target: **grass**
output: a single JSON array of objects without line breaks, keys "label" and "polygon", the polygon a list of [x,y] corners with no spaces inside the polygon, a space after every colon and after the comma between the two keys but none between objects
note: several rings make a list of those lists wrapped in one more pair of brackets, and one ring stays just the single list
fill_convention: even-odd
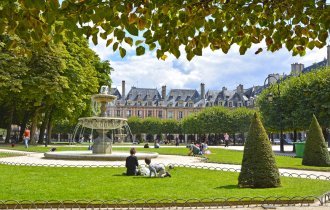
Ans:
[{"label": "grass", "polygon": [[[241,151],[230,150],[218,148],[210,148],[212,153],[208,155],[208,162],[240,165],[242,161],[243,156],[243,152]],[[330,171],[330,167],[306,166],[302,165],[302,158],[295,158],[283,156],[275,156],[278,168],[285,168],[303,170],[328,171]],[[22,145],[18,145],[13,148],[9,145],[1,145],[0,148],[7,149],[11,149],[23,151],[38,152],[45,152],[49,151],[51,147],[56,147],[58,151],[82,150],[86,151],[88,146],[67,146],[65,147],[50,145],[48,147],[40,146],[31,146],[27,149]],[[181,155],[185,156],[188,152],[187,148],[172,146],[174,147],[162,147],[157,149],[153,148],[147,148],[149,149],[141,148],[137,148],[137,152],[156,152],[160,154],[171,155]],[[130,147],[113,147],[113,151],[129,151]],[[130,145],[133,147],[136,145]]]},{"label": "grass", "polygon": [[281,177],[282,187],[269,189],[254,189],[246,188],[242,189],[237,187],[238,173],[199,169],[183,168],[178,168],[171,170],[172,178],[158,178],[123,176],[124,168],[68,168],[16,166],[0,165],[0,180],[7,180],[0,183],[0,200],[89,200],[98,199],[102,200],[141,199],[178,199],[209,198],[252,197],[259,196],[263,197],[276,196],[319,196],[326,192],[330,189],[330,182],[323,180],[317,180]]},{"label": "grass", "polygon": [[22,154],[14,153],[0,152],[0,158],[8,157],[21,156],[25,156]]}]

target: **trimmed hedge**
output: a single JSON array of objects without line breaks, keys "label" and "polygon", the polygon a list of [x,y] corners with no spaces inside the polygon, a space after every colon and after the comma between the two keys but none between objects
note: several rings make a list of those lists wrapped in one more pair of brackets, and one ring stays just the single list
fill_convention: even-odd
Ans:
[{"label": "trimmed hedge", "polygon": [[279,171],[276,164],[275,158],[269,139],[260,119],[257,113],[255,113],[252,119],[247,138],[246,144],[245,144],[243,157],[241,170],[238,181],[238,185],[241,187],[262,188],[268,188],[279,187],[281,184],[280,180]]},{"label": "trimmed hedge", "polygon": [[305,146],[304,154],[302,162],[303,165],[312,166],[321,166],[323,167],[330,166],[330,161],[329,154],[325,140],[320,126],[314,114],[310,125]]}]

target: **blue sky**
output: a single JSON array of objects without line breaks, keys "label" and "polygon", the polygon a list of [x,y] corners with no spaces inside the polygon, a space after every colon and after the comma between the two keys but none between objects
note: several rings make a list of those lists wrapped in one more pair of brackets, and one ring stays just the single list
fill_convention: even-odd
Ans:
[{"label": "blue sky", "polygon": [[[117,87],[121,92],[121,81],[126,80],[126,90],[128,91],[131,86],[146,88],[156,88],[160,90],[162,85],[166,85],[168,90],[178,88],[191,89],[195,89],[199,90],[200,83],[205,83],[206,90],[213,90],[220,89],[225,86],[229,89],[236,89],[237,85],[241,84],[246,88],[256,85],[263,85],[264,81],[268,74],[274,73],[285,74],[290,73],[292,63],[302,63],[306,67],[316,62],[322,61],[326,56],[326,47],[319,49],[308,50],[304,57],[297,56],[293,57],[285,48],[274,53],[265,51],[264,44],[255,45],[247,51],[245,55],[240,55],[238,51],[238,46],[233,46],[231,50],[226,55],[220,51],[212,51],[209,49],[205,49],[202,56],[195,57],[190,61],[187,60],[182,49],[182,55],[178,60],[173,56],[169,56],[165,61],[157,59],[155,53],[146,51],[146,54],[142,56],[135,56],[135,49],[128,47],[126,56],[123,60],[117,52],[113,53],[111,47],[105,48],[105,41],[101,40],[96,47],[90,42],[90,46],[101,58],[110,60],[111,65],[114,69],[111,76],[113,83],[112,87]],[[256,56],[254,53],[259,47],[263,47],[264,51]]]}]

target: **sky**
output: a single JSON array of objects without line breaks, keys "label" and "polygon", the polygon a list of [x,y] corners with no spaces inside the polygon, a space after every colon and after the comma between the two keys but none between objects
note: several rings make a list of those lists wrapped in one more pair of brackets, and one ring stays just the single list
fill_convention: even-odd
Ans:
[{"label": "sky", "polygon": [[[200,89],[200,83],[205,83],[205,90],[218,90],[225,86],[230,90],[234,90],[240,84],[247,88],[257,85],[263,85],[266,77],[272,73],[289,74],[291,70],[291,64],[296,63],[302,63],[306,67],[316,62],[322,61],[327,55],[326,47],[321,49],[315,48],[312,50],[308,50],[305,56],[292,56],[290,52],[285,48],[273,53],[266,51],[264,44],[255,45],[247,51],[245,55],[239,55],[238,46],[232,46],[232,48],[226,55],[220,51],[212,51],[209,49],[204,49],[203,56],[196,56],[190,61],[187,60],[182,49],[180,58],[178,59],[171,55],[164,61],[156,57],[155,51],[151,52],[146,50],[146,54],[142,56],[135,56],[135,48],[127,48],[127,52],[126,57],[122,59],[117,52],[113,52],[111,47],[105,47],[105,41],[100,39],[99,43],[96,47],[90,41],[90,47],[99,55],[102,60],[108,59],[114,70],[111,74],[112,84],[112,88],[118,88],[121,93],[121,81],[126,80],[126,93],[133,86],[141,88],[156,88],[161,91],[161,86],[166,85],[168,90],[180,88],[183,89]],[[257,55],[253,54],[259,47],[263,47],[264,51]]]}]

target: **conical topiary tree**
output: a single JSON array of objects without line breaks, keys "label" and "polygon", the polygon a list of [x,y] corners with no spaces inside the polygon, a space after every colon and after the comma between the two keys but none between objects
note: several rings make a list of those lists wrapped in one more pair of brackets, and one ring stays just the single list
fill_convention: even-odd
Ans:
[{"label": "conical topiary tree", "polygon": [[322,131],[322,130],[314,114],[313,118],[309,128],[309,132],[308,133],[304,151],[304,154],[302,162],[303,165],[314,166],[330,166],[330,161],[329,154]]},{"label": "conical topiary tree", "polygon": [[280,181],[279,172],[276,163],[275,158],[269,139],[260,119],[257,113],[255,113],[252,119],[247,138],[244,149],[244,152],[241,170],[238,181],[239,187],[264,188],[268,188],[277,187],[281,185]]}]

